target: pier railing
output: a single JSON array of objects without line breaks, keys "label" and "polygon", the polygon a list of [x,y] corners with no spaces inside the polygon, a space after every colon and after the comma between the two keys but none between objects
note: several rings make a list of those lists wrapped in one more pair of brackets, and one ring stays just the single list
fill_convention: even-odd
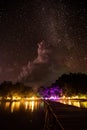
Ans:
[{"label": "pier railing", "polygon": [[62,125],[59,121],[57,117],[53,111],[53,110],[47,101],[44,101],[45,107],[45,119],[44,130],[64,130],[63,126]]}]

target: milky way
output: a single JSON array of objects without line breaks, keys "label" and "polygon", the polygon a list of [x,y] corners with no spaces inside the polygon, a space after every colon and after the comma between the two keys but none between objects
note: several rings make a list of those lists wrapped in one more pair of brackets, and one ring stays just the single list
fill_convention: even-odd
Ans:
[{"label": "milky way", "polygon": [[1,82],[5,80],[20,81],[38,84],[48,84],[54,82],[60,75],[64,73],[75,72],[80,72],[87,73],[87,4],[86,0],[77,0],[76,2],[71,0],[45,0],[47,1],[34,0],[30,1],[26,0],[22,1],[18,0],[11,2],[11,0],[4,1],[6,0],[1,0],[0,3],[0,80]]}]

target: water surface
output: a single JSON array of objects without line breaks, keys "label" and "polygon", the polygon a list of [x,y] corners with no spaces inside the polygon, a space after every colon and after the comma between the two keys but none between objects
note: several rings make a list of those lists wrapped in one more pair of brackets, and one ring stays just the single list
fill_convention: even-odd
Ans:
[{"label": "water surface", "polygon": [[24,130],[43,130],[44,122],[44,103],[40,101],[18,101],[12,102],[8,101],[7,103],[7,101],[5,102],[1,101],[0,104],[0,130],[21,130],[19,129]]}]

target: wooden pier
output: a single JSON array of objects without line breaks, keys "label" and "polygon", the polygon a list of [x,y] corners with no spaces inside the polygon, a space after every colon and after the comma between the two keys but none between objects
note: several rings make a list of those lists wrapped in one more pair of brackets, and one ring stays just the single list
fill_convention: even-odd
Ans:
[{"label": "wooden pier", "polygon": [[45,121],[44,130],[86,130],[87,128],[87,109],[85,108],[79,108],[72,106],[67,105],[56,102],[50,101],[45,101]]}]

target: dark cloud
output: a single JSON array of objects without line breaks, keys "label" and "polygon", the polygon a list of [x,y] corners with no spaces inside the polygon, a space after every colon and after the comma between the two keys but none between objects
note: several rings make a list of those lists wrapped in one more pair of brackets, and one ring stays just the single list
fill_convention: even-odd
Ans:
[{"label": "dark cloud", "polygon": [[29,61],[27,65],[23,67],[22,66],[22,71],[20,73],[18,77],[18,80],[28,81],[27,80],[30,82],[34,82],[35,81],[36,82],[41,81],[45,79],[49,73],[49,67],[50,65],[49,60],[50,58],[49,57],[50,51],[45,45],[44,41],[43,41],[38,44],[37,55],[36,59],[35,59],[31,62]]},{"label": "dark cloud", "polygon": [[0,73],[2,73],[2,67],[0,67]]}]

